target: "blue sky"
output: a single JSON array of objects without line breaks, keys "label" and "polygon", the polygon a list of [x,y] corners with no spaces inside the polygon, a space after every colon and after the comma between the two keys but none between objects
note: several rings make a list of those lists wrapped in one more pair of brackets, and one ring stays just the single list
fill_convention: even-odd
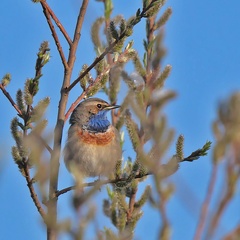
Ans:
[{"label": "blue sky", "polygon": [[[177,98],[170,103],[165,109],[168,119],[168,126],[176,129],[176,136],[183,133],[185,137],[185,155],[200,147],[208,140],[214,141],[210,125],[216,116],[216,108],[221,100],[226,99],[232,92],[240,90],[240,16],[239,12],[240,4],[238,0],[226,1],[220,0],[206,1],[198,1],[184,0],[180,1],[168,0],[166,6],[172,6],[173,15],[165,27],[165,45],[168,51],[164,64],[172,64],[172,72],[164,88],[177,91]],[[47,113],[49,120],[49,131],[54,127],[59,97],[59,87],[62,80],[63,72],[60,60],[43,14],[40,5],[34,4],[29,0],[21,1],[2,0],[0,4],[2,10],[0,25],[1,32],[0,77],[9,71],[12,75],[12,81],[7,90],[14,96],[17,89],[22,88],[26,78],[33,77],[36,56],[40,43],[44,40],[50,41],[51,53],[51,60],[44,70],[44,76],[41,81],[40,92],[35,101],[45,96],[51,96],[51,104]],[[9,129],[10,120],[17,114],[4,96],[0,94],[1,123],[0,136],[0,156],[1,160],[0,169],[0,187],[1,191],[0,218],[1,234],[6,239],[44,239],[45,231],[38,214],[29,195],[25,180],[20,174],[9,153],[13,142]],[[168,207],[169,218],[173,228],[172,239],[192,239],[199,214],[201,203],[204,199],[211,170],[211,154],[193,163],[183,163],[177,173],[167,181],[176,183],[176,193],[169,202]],[[91,63],[94,58],[93,47],[89,40],[90,32],[90,27],[96,17],[102,15],[103,5],[91,0],[84,25],[76,62],[76,67],[73,73],[73,80],[77,75],[83,63]],[[136,239],[157,239],[157,230],[161,223],[158,213],[146,205],[144,215],[140,221],[136,230]],[[78,7],[81,1],[74,0],[57,2],[52,0],[48,3],[69,31],[73,32],[75,19],[78,13]],[[216,236],[222,236],[234,227],[239,220],[239,193],[239,186],[237,192],[238,196],[233,203],[225,213]],[[132,0],[130,5],[128,0],[114,0],[115,9],[114,15],[121,13],[127,18],[135,13],[141,1]],[[140,50],[139,55],[143,53],[142,40],[145,28],[143,21],[133,32],[134,46]],[[72,214],[69,210],[70,194],[65,194],[59,201],[60,218],[64,218]],[[72,184],[71,177],[62,164],[60,171],[60,189]],[[221,192],[220,187],[224,180],[223,172],[224,164],[222,164],[214,197],[215,201]],[[81,88],[75,88],[71,93],[68,106],[80,95]],[[64,143],[66,136],[68,123],[64,129]],[[104,198],[104,191],[99,194],[98,199]],[[131,155],[132,151],[126,147],[126,154]],[[108,220],[102,218],[101,224],[107,224]],[[214,211],[214,201],[211,206],[210,212]],[[150,178],[143,185],[152,183]],[[67,51],[67,44],[62,45]],[[171,150],[174,151],[174,144]],[[147,231],[151,227],[151,232]]]}]

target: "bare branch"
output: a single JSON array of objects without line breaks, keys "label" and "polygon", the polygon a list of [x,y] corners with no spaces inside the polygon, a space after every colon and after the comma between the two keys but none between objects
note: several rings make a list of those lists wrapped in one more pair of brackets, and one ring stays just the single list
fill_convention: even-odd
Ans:
[{"label": "bare branch", "polygon": [[51,15],[50,17],[49,9],[50,9],[46,2],[47,1],[41,1],[42,8],[50,29],[52,33],[53,39],[54,37],[55,43],[56,45],[60,56],[65,69],[69,69],[67,68],[69,67],[67,62],[61,45],[58,37],[53,24],[51,20]]},{"label": "bare branch", "polygon": [[129,34],[129,29],[132,29],[142,18],[146,17],[145,15],[147,11],[151,8],[151,3],[147,8],[143,9],[141,13],[131,22],[124,32],[120,35],[118,39],[111,43],[100,56],[98,56],[88,68],[75,80],[74,80],[70,86],[65,89],[65,93],[68,93],[83,77],[87,75],[87,73],[95,67],[97,63],[99,63],[107,54],[111,52],[116,45]]},{"label": "bare branch", "polygon": [[33,186],[33,184],[32,180],[30,176],[29,169],[27,163],[25,163],[23,167],[25,178],[26,179],[28,188],[32,199],[38,211],[45,222],[46,222],[46,214],[40,202]]},{"label": "bare branch", "polygon": [[69,55],[68,57],[67,68],[65,68],[65,73],[62,85],[61,97],[60,97],[58,114],[57,116],[57,120],[54,132],[54,145],[53,150],[51,155],[50,166],[50,170],[49,193],[49,198],[50,200],[48,206],[48,216],[51,217],[51,225],[52,226],[48,225],[47,230],[47,236],[48,240],[57,239],[57,231],[56,227],[57,223],[57,198],[54,198],[56,192],[58,188],[59,163],[61,147],[62,138],[64,122],[64,116],[66,108],[68,97],[68,93],[62,90],[66,89],[68,85],[69,86],[73,68],[76,56],[75,56],[78,44],[80,38],[80,34],[83,20],[85,15],[88,3],[88,0],[83,0],[80,10],[76,26],[73,43],[71,44],[70,49]]},{"label": "bare branch", "polygon": [[238,238],[240,235],[240,223],[239,225],[224,237],[221,239],[226,240],[231,240],[238,239]]},{"label": "bare branch", "polygon": [[[97,185],[95,184],[99,184],[101,186],[108,184],[116,184],[125,182],[128,180],[125,178],[121,178],[117,179],[110,179],[98,181],[91,182],[87,183],[83,183],[82,186],[83,187],[91,187]],[[56,198],[63,194],[68,192],[76,188],[76,186],[71,186],[58,191],[56,191],[55,196]],[[143,178],[149,175],[151,175],[153,174],[149,172],[144,175],[141,175],[139,174],[135,176],[135,179],[138,179]]]},{"label": "bare branch", "polygon": [[131,220],[134,209],[134,205],[136,200],[137,189],[134,193],[132,193],[129,199],[129,207],[127,213],[127,221],[130,221]]},{"label": "bare branch", "polygon": [[43,5],[46,10],[47,8],[47,10],[54,21],[60,30],[70,46],[72,43],[72,41],[67,32],[63,26],[60,21],[50,7],[47,3],[46,0],[41,0],[42,7]]},{"label": "bare branch", "polygon": [[216,164],[214,164],[212,170],[211,177],[208,188],[206,197],[202,205],[201,212],[199,220],[195,234],[194,239],[194,240],[198,240],[202,239],[203,229],[204,231],[204,225],[206,222],[206,220],[208,212],[209,206],[213,193],[216,181],[217,175],[217,171],[218,169]]}]

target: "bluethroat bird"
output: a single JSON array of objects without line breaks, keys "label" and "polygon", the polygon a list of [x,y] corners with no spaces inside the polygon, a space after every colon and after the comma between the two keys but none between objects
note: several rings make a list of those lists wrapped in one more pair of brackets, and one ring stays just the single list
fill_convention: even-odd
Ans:
[{"label": "bluethroat bird", "polygon": [[120,144],[120,136],[117,130],[108,120],[106,115],[108,111],[120,107],[117,105],[111,105],[102,99],[96,98],[90,98],[81,102],[74,110],[70,118],[70,127],[68,131],[68,137],[64,152],[64,160],[67,168],[73,175],[78,174],[82,177],[93,177],[103,175],[109,177],[114,174],[116,163],[122,156],[122,152]]}]

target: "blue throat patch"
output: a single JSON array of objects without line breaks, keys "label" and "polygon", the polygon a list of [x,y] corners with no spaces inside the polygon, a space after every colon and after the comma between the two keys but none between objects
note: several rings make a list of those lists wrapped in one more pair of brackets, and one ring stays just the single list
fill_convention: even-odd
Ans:
[{"label": "blue throat patch", "polygon": [[110,122],[108,121],[107,116],[106,117],[107,111],[105,110],[103,110],[94,115],[92,115],[89,121],[87,126],[86,127],[89,131],[94,132],[106,132],[109,126],[110,126]]}]

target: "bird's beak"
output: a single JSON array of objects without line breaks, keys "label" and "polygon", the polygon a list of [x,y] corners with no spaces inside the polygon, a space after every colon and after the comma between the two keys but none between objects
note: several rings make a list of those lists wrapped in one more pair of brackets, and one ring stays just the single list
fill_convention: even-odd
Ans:
[{"label": "bird's beak", "polygon": [[110,110],[121,107],[120,105],[113,105],[111,106],[107,106],[103,109],[106,110]]}]

